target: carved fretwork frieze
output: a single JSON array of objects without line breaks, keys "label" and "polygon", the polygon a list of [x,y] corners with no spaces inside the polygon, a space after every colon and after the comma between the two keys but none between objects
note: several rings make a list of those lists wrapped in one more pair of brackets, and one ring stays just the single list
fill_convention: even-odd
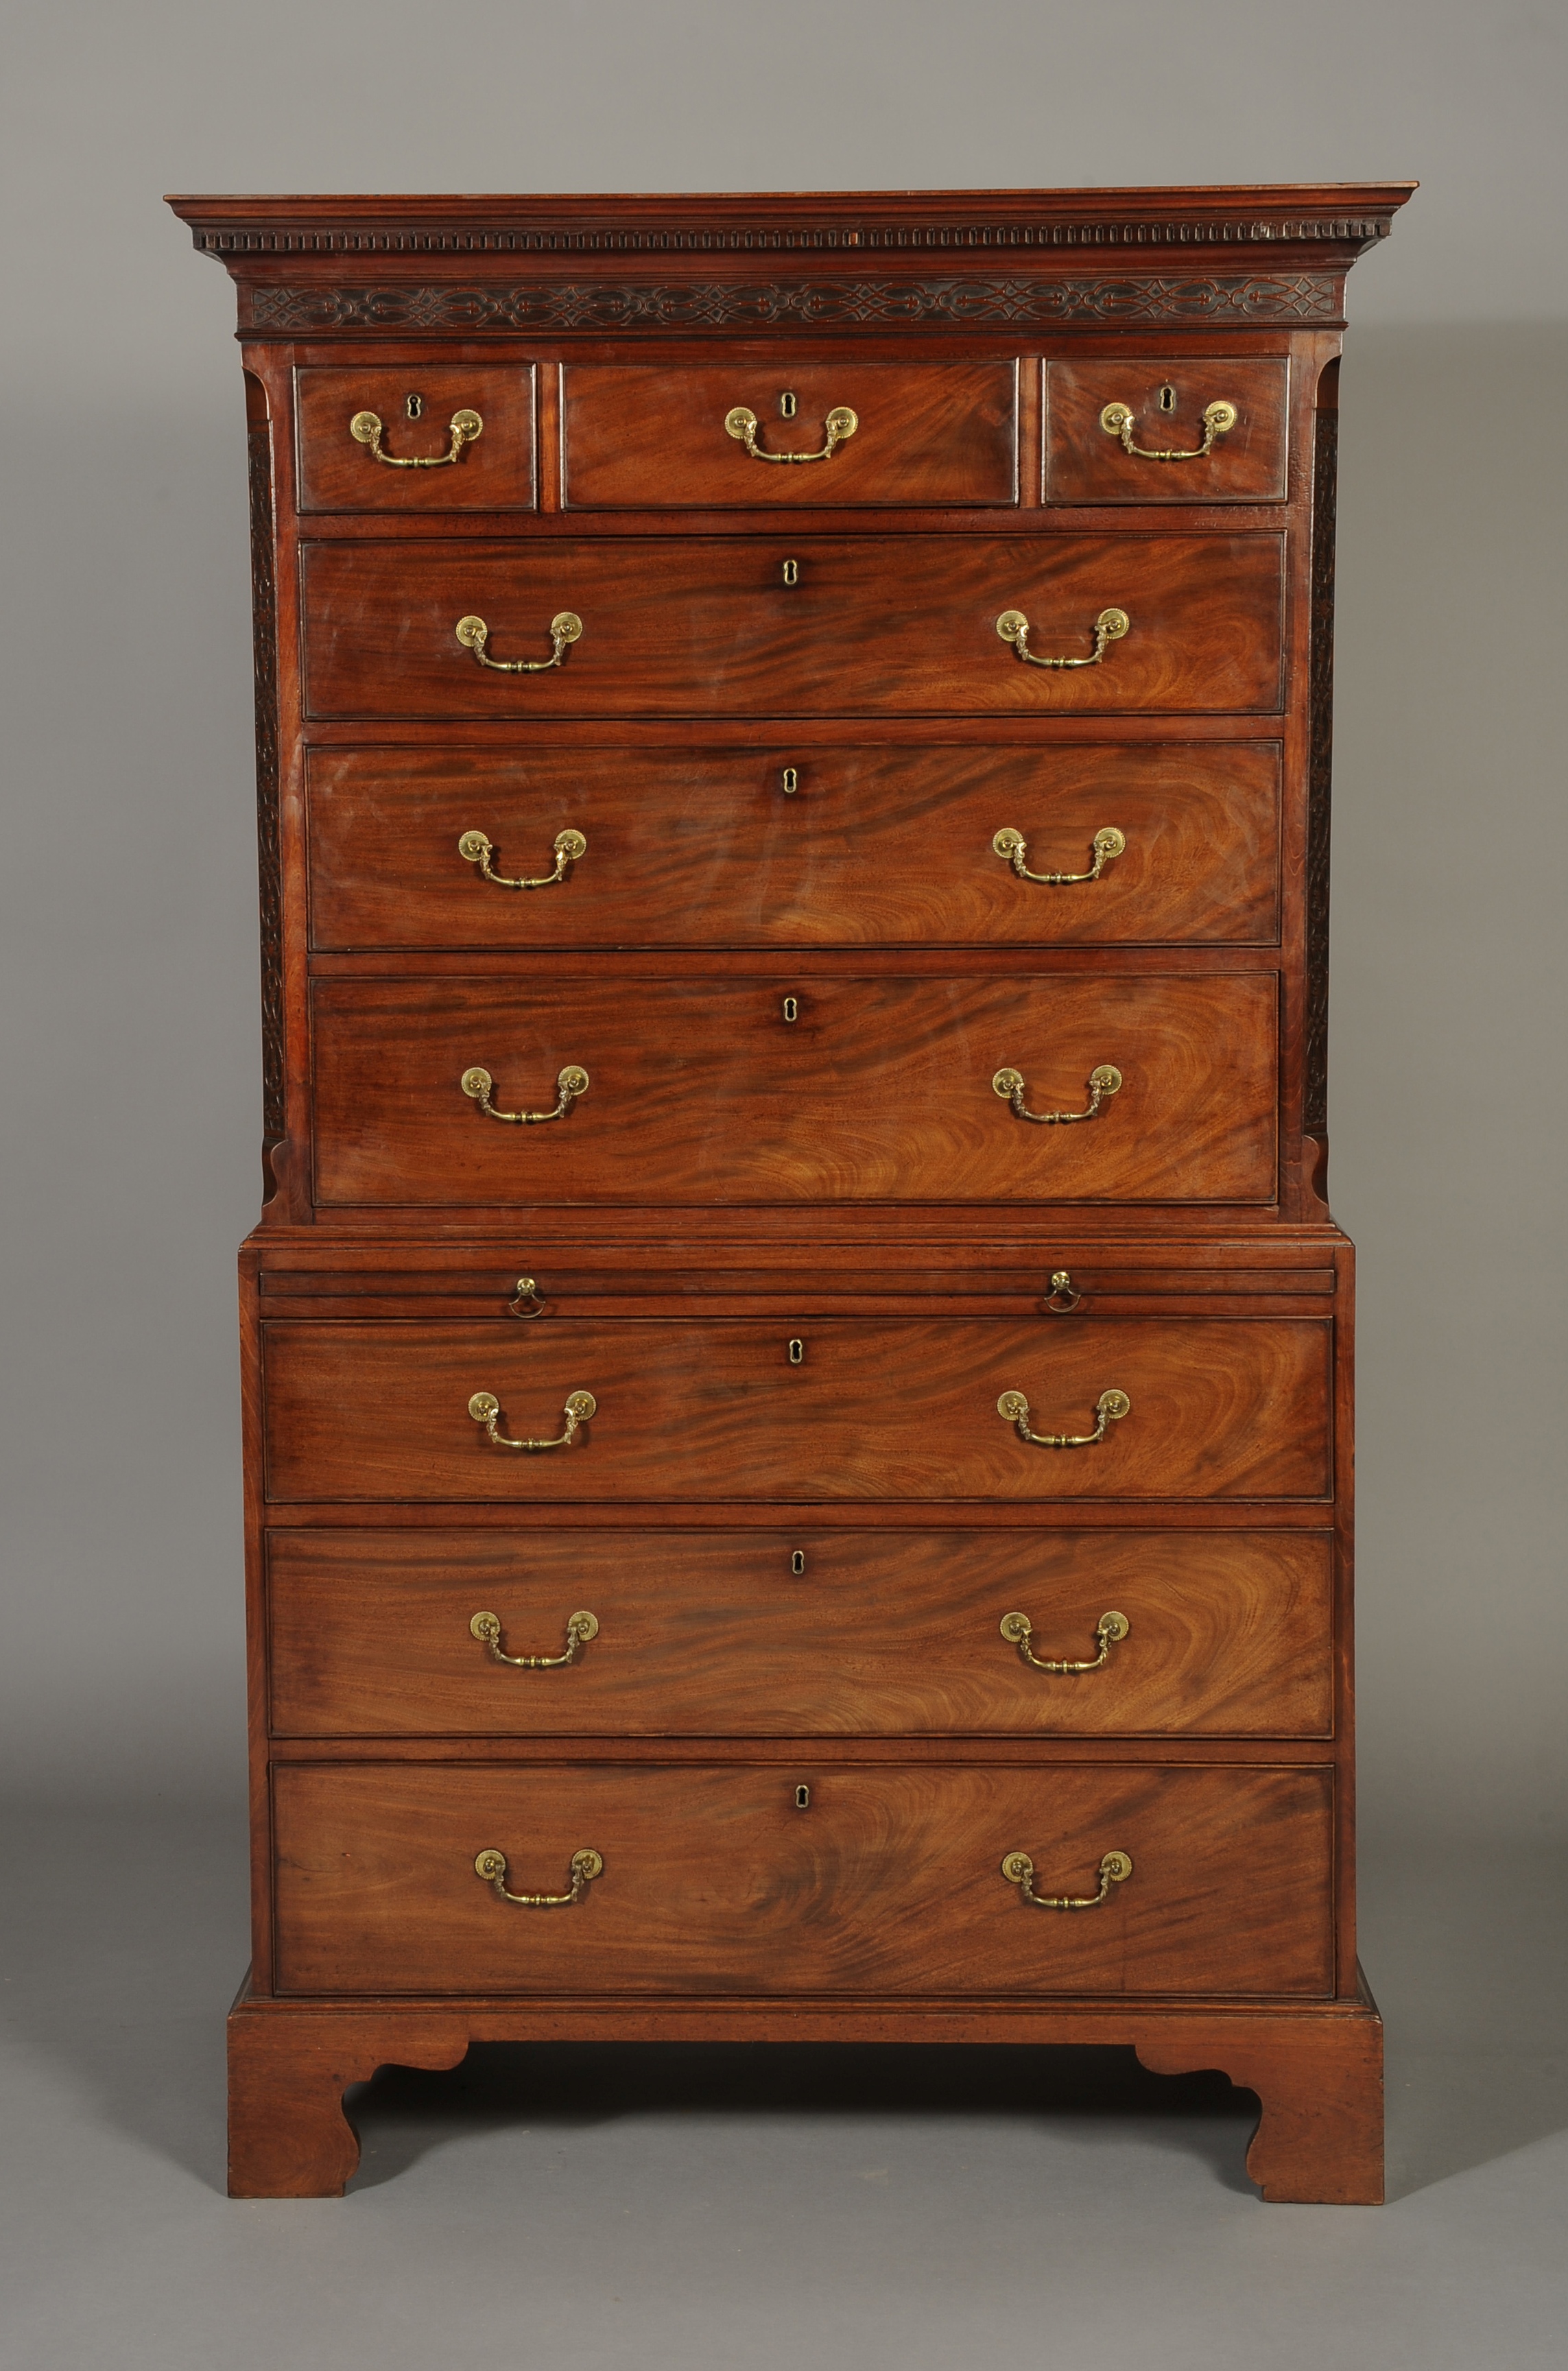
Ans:
[{"label": "carved fretwork frieze", "polygon": [[281,1140],[285,1132],[285,1038],[283,959],[283,891],[281,853],[276,593],[273,559],[271,429],[263,423],[249,431],[249,464],[261,972],[263,1117],[263,1150]]},{"label": "carved fretwork frieze", "polygon": [[1341,318],[1342,273],[1329,272],[1222,275],[1171,272],[1049,279],[993,274],[923,279],[832,279],[654,283],[545,283],[531,284],[241,285],[241,327],[262,334],[346,330],[550,331],[762,328],[897,328],[900,326],[1162,322],[1222,325],[1333,324]]},{"label": "carved fretwork frieze", "polygon": [[1327,1131],[1330,819],[1338,411],[1324,408],[1315,414],[1313,535],[1311,555],[1310,707],[1306,907],[1306,1012],[1303,1132],[1323,1140]]}]

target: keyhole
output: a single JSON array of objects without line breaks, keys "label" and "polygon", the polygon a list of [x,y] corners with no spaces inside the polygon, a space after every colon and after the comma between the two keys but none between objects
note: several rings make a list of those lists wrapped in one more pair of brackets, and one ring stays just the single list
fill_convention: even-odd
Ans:
[{"label": "keyhole", "polygon": [[779,409],[781,417],[790,421],[796,417],[797,409],[797,398],[794,391],[782,391],[779,397]]},{"label": "keyhole", "polygon": [[788,1354],[789,1363],[793,1366],[799,1366],[804,1363],[805,1347],[803,1340],[797,1337],[792,1337],[788,1343]]},{"label": "keyhole", "polygon": [[798,999],[793,995],[785,995],[782,1002],[782,1012],[784,1024],[793,1024],[798,1020]]},{"label": "keyhole", "polygon": [[785,559],[783,563],[782,572],[784,584],[794,587],[798,582],[798,562],[793,559]]},{"label": "keyhole", "polygon": [[806,1568],[806,1556],[804,1551],[797,1549],[791,1555],[791,1572],[796,1578],[804,1575]]},{"label": "keyhole", "polygon": [[805,1784],[798,1784],[795,1790],[795,1805],[797,1810],[804,1810],[809,1807],[810,1796],[809,1787]]},{"label": "keyhole", "polygon": [[798,769],[792,766],[782,769],[781,781],[784,795],[795,795],[798,788]]},{"label": "keyhole", "polygon": [[405,398],[405,413],[408,420],[416,421],[422,417],[424,409],[424,399],[418,393],[411,392]]},{"label": "keyhole", "polygon": [[1177,403],[1177,391],[1174,386],[1168,383],[1162,386],[1159,391],[1158,401],[1160,411],[1169,414],[1175,411]]}]

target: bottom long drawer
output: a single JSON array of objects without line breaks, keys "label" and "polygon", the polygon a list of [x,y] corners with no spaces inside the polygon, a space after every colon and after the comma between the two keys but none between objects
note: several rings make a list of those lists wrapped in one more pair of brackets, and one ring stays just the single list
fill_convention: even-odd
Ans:
[{"label": "bottom long drawer", "polygon": [[[1322,1767],[813,1765],[802,1764],[470,1766],[390,1764],[274,1767],[277,1988],[290,1994],[1053,1994],[1328,1995],[1331,1988],[1331,1775]],[[1033,1892],[1092,1904],[1073,1910],[1040,1906],[1002,1865],[1017,1853],[1033,1862]],[[503,1898],[509,1894],[578,1897],[545,1908]],[[1102,1873],[1110,1854],[1131,1862],[1128,1874]]]}]

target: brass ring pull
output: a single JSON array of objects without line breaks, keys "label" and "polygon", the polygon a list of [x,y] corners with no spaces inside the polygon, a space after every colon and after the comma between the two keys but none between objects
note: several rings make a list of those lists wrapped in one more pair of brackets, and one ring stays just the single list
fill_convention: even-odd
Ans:
[{"label": "brass ring pull", "polygon": [[1043,1309],[1052,1313],[1069,1313],[1081,1304],[1084,1295],[1073,1283],[1070,1272],[1063,1270],[1053,1272],[1051,1278],[1051,1292],[1042,1301]]},{"label": "brass ring pull", "polygon": [[534,1452],[573,1447],[582,1425],[597,1416],[598,1405],[593,1393],[579,1389],[569,1395],[563,1410],[564,1430],[561,1436],[549,1440],[512,1439],[499,1432],[500,1404],[495,1395],[488,1392],[476,1392],[468,1402],[468,1413],[475,1422],[483,1426],[490,1443],[509,1451]]},{"label": "brass ring pull", "polygon": [[492,869],[491,860],[496,852],[494,845],[481,829],[465,830],[457,844],[460,856],[478,867],[482,877],[497,885],[521,890],[537,890],[563,881],[572,863],[585,856],[587,844],[584,834],[574,828],[565,828],[557,834],[553,842],[554,868],[549,874],[531,878],[502,876]]},{"label": "brass ring pull", "polygon": [[1085,1897],[1047,1897],[1033,1891],[1034,1866],[1028,1856],[1021,1851],[1008,1854],[1001,1864],[1001,1872],[1008,1882],[1019,1888],[1021,1899],[1043,1909],[1063,1912],[1089,1910],[1105,1903],[1111,1886],[1124,1882],[1132,1874],[1132,1860],[1125,1851],[1112,1850],[1104,1855],[1099,1865],[1099,1880],[1098,1893]]},{"label": "brass ring pull", "polygon": [[[1021,1660],[1034,1670],[1055,1675],[1079,1675],[1103,1669],[1109,1661],[1112,1647],[1129,1636],[1131,1624],[1121,1613],[1111,1611],[1101,1614],[1095,1628],[1100,1650],[1092,1660],[1058,1660],[1040,1659],[1034,1654],[1029,1643],[1034,1631],[1028,1616],[1017,1611],[1004,1615],[999,1625],[1001,1637],[1016,1647]],[[493,1616],[475,1617],[475,1625],[481,1619],[493,1620]]]},{"label": "brass ring pull", "polygon": [[508,1313],[520,1318],[537,1318],[545,1313],[548,1307],[547,1299],[539,1292],[535,1279],[528,1276],[520,1276],[517,1280],[515,1296],[507,1304]]},{"label": "brass ring pull", "polygon": [[482,432],[482,420],[476,411],[462,409],[454,413],[449,423],[451,445],[446,454],[422,457],[393,457],[382,447],[383,423],[377,414],[367,410],[354,413],[349,422],[350,436],[367,448],[374,459],[386,465],[404,468],[424,469],[457,464],[466,445],[477,440]]},{"label": "brass ring pull", "polygon": [[1097,1404],[1097,1426],[1092,1433],[1082,1436],[1040,1436],[1031,1430],[1029,1405],[1024,1394],[1016,1390],[1005,1391],[996,1403],[997,1413],[1015,1428],[1022,1441],[1051,1449],[1066,1449],[1096,1445],[1105,1439],[1109,1423],[1123,1419],[1130,1411],[1130,1397],[1122,1391],[1112,1386],[1101,1392]]},{"label": "brass ring pull", "polygon": [[1025,1106],[1026,1083],[1022,1073],[1011,1067],[1004,1068],[993,1075],[993,1091],[1001,1098],[1008,1102],[1014,1114],[1020,1118],[1040,1125],[1064,1125],[1095,1119],[1106,1100],[1119,1092],[1123,1082],[1121,1071],[1111,1064],[1098,1065],[1088,1076],[1089,1103],[1084,1111],[1035,1114]]},{"label": "brass ring pull", "polygon": [[1089,657],[1039,656],[1028,648],[1029,626],[1027,615],[1016,609],[1006,610],[996,619],[995,630],[1002,639],[1010,643],[1020,659],[1033,665],[1060,670],[1079,668],[1099,665],[1109,643],[1124,637],[1130,630],[1131,619],[1125,611],[1117,607],[1108,607],[1100,612],[1094,626],[1094,650]]},{"label": "brass ring pull", "polygon": [[756,442],[759,423],[756,414],[745,406],[736,406],[726,414],[724,424],[728,436],[743,444],[748,456],[761,462],[790,465],[830,460],[839,445],[854,435],[859,424],[857,413],[846,405],[833,408],[826,415],[824,446],[816,452],[770,452]]},{"label": "brass ring pull", "polygon": [[597,1637],[600,1626],[593,1612],[582,1610],[572,1613],[567,1619],[565,1651],[556,1655],[534,1656],[513,1656],[502,1651],[502,1622],[492,1611],[476,1612],[469,1625],[471,1636],[488,1648],[492,1660],[515,1668],[540,1670],[568,1667],[576,1661],[580,1647]]},{"label": "brass ring pull", "polygon": [[1022,834],[1014,827],[1005,827],[994,834],[992,844],[994,854],[1009,863],[1018,879],[1048,885],[1066,885],[1098,881],[1107,863],[1121,856],[1127,845],[1123,833],[1116,827],[1103,827],[1097,830],[1092,841],[1093,863],[1088,871],[1077,873],[1035,873],[1027,867],[1027,845]]},{"label": "brass ring pull", "polygon": [[1179,461],[1209,457],[1217,437],[1227,434],[1236,424],[1238,415],[1235,403],[1222,399],[1210,402],[1203,411],[1204,436],[1200,447],[1189,449],[1139,447],[1132,440],[1135,416],[1131,408],[1122,402],[1109,403],[1100,412],[1099,422],[1102,431],[1118,438],[1127,455],[1159,461]]},{"label": "brass ring pull", "polygon": [[454,630],[460,644],[470,651],[479,664],[495,671],[516,673],[545,671],[563,665],[568,647],[581,637],[584,630],[582,619],[575,612],[561,611],[551,620],[552,657],[542,661],[495,661],[487,655],[488,627],[482,619],[470,614],[458,620]]},{"label": "brass ring pull", "polygon": [[517,1894],[506,1889],[507,1862],[504,1854],[495,1848],[482,1851],[473,1862],[476,1875],[491,1885],[500,1899],[516,1905],[536,1908],[575,1905],[582,1899],[589,1884],[603,1873],[603,1857],[590,1847],[575,1851],[570,1865],[570,1890],[564,1894]]},{"label": "brass ring pull", "polygon": [[459,1082],[462,1093],[476,1103],[486,1115],[501,1122],[526,1126],[549,1123],[565,1115],[577,1098],[587,1092],[590,1082],[588,1073],[578,1065],[567,1065],[557,1075],[557,1099],[553,1109],[543,1112],[507,1112],[496,1108],[491,1100],[494,1089],[493,1076],[482,1065],[470,1068],[462,1074]]}]

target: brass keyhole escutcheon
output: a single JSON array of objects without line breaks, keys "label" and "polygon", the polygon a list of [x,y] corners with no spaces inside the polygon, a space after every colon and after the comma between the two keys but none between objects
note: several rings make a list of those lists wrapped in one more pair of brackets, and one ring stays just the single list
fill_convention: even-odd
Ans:
[{"label": "brass keyhole escutcheon", "polygon": [[801,1811],[809,1807],[810,1790],[807,1784],[798,1784],[795,1790],[795,1807]]},{"label": "brass keyhole escutcheon", "polygon": [[795,795],[798,789],[798,769],[793,766],[786,766],[782,769],[781,780],[782,790],[784,795]]},{"label": "brass keyhole escutcheon", "polygon": [[1177,391],[1174,386],[1167,383],[1160,387],[1158,398],[1158,406],[1161,412],[1168,414],[1175,411],[1177,403]]},{"label": "brass keyhole escutcheon", "polygon": [[788,1343],[788,1358],[790,1365],[798,1367],[804,1363],[805,1354],[805,1345],[803,1340],[798,1337],[792,1337]]},{"label": "brass keyhole escutcheon", "polygon": [[411,391],[405,398],[405,417],[412,422],[419,420],[423,415],[424,407],[423,396]]},{"label": "brass keyhole escutcheon", "polygon": [[797,584],[799,576],[799,564],[795,559],[785,559],[782,564],[782,573],[784,585],[792,587]]},{"label": "brass keyhole escutcheon", "polygon": [[797,999],[794,994],[784,996],[782,1001],[782,1012],[784,1023],[793,1025],[798,1019],[799,1007]]},{"label": "brass keyhole escutcheon", "polygon": [[797,1549],[791,1554],[791,1573],[796,1577],[802,1577],[806,1570],[806,1556],[804,1551]]},{"label": "brass keyhole escutcheon", "polygon": [[782,391],[779,397],[779,410],[781,417],[786,420],[795,419],[797,411],[797,399],[795,391]]}]

